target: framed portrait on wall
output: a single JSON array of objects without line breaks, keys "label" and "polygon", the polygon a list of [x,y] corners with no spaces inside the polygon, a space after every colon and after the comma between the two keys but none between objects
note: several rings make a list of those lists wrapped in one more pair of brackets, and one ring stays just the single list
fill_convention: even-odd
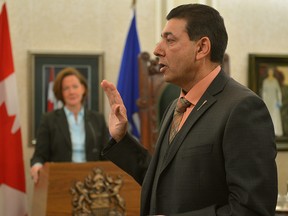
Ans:
[{"label": "framed portrait on wall", "polygon": [[37,132],[37,128],[39,127],[42,114],[49,111],[60,108],[63,106],[61,102],[56,100],[53,91],[53,81],[59,72],[68,67],[74,68],[82,74],[86,78],[88,87],[88,92],[86,100],[84,104],[88,109],[103,112],[103,92],[100,84],[103,78],[103,54],[101,53],[92,54],[74,53],[58,53],[36,52],[30,52],[31,59],[32,73],[32,120],[33,118],[32,127],[32,138],[31,145],[35,144],[35,137]]},{"label": "framed portrait on wall", "polygon": [[270,113],[274,126],[276,138],[277,146],[280,149],[288,149],[288,55],[250,54],[249,57],[249,87],[261,97],[265,103]]}]

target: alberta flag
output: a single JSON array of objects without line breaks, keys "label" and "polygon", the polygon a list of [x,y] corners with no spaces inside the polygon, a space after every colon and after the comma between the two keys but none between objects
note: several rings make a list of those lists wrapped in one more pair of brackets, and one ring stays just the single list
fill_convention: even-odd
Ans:
[{"label": "alberta flag", "polygon": [[13,59],[8,22],[8,19],[5,2],[0,9],[0,216],[22,216],[27,215],[26,200],[26,192],[24,168],[20,125],[18,100],[17,93],[16,77],[14,71]]},{"label": "alberta flag", "polygon": [[138,56],[140,52],[140,48],[137,31],[136,24],[136,13],[134,8],[133,10],[133,15],[130,26],[129,31],[127,36],[120,69],[118,81],[117,88],[122,98],[127,110],[127,114],[129,123],[129,130],[135,137],[140,138],[140,122],[139,118],[138,109],[136,102],[139,97],[138,62]]}]

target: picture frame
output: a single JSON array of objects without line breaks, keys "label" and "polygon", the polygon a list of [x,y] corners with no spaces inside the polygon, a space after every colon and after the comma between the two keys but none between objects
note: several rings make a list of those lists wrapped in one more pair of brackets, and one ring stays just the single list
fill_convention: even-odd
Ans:
[{"label": "picture frame", "polygon": [[271,115],[272,120],[274,125],[276,138],[276,142],[278,150],[288,150],[288,55],[266,54],[249,54],[249,71],[248,84],[249,88],[259,95],[265,103]]},{"label": "picture frame", "polygon": [[54,79],[61,70],[68,67],[72,67],[76,69],[86,78],[88,87],[88,92],[86,100],[84,104],[88,109],[103,112],[103,91],[100,85],[103,78],[103,69],[104,53],[87,53],[65,52],[52,52],[30,51],[30,56],[32,72],[32,84],[31,82],[32,90],[32,130],[30,145],[36,145],[36,138],[37,128],[39,127],[41,118],[43,113],[47,112],[47,101],[50,76],[52,75]]}]

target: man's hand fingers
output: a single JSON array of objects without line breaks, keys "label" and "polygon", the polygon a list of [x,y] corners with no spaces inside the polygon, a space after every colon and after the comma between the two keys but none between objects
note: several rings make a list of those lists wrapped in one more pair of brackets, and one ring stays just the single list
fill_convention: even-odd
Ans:
[{"label": "man's hand fingers", "polygon": [[103,89],[108,98],[110,106],[112,107],[115,104],[123,104],[122,98],[121,97],[118,91],[114,85],[110,82],[106,81],[108,80],[104,80],[101,82],[101,86]]},{"label": "man's hand fingers", "polygon": [[117,105],[116,107],[115,105],[114,112],[120,123],[121,122],[126,122],[127,120],[126,110],[123,106],[122,108],[122,110],[120,106],[121,105]]}]

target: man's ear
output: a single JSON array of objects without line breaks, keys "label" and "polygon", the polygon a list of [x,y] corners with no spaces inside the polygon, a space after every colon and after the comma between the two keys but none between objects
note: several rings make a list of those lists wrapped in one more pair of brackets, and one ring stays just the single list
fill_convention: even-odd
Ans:
[{"label": "man's ear", "polygon": [[197,48],[196,59],[198,60],[203,58],[209,55],[210,55],[211,45],[210,39],[207,37],[202,37],[202,38],[198,40],[197,44]]}]

